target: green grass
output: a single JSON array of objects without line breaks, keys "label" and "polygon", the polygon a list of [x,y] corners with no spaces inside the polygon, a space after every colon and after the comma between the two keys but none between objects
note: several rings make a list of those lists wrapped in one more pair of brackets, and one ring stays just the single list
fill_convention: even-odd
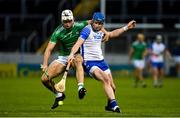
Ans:
[{"label": "green grass", "polygon": [[43,87],[41,83],[40,78],[6,78],[0,79],[0,116],[15,116],[19,117],[23,116],[25,117],[29,116],[44,117],[53,117],[51,116],[60,117],[68,116],[83,117],[112,117],[123,116],[128,117],[135,116],[141,117],[152,116],[166,116],[170,117],[175,116],[180,116],[180,79],[170,78],[172,79],[166,78],[164,81],[164,88],[152,88],[152,81],[149,79],[146,80],[148,84],[148,88],[140,88],[142,87],[134,88],[132,86],[132,80],[128,78],[116,78],[115,81],[117,87],[116,94],[116,98],[118,103],[122,110],[121,114],[104,111],[104,107],[106,103],[106,99],[101,83],[93,79],[86,78],[85,83],[87,91],[87,94],[83,100],[78,100],[77,89],[77,84],[75,78],[71,78],[73,77],[67,79],[66,98],[63,105],[54,110],[49,109],[54,101],[54,95],[50,93],[47,89]]}]

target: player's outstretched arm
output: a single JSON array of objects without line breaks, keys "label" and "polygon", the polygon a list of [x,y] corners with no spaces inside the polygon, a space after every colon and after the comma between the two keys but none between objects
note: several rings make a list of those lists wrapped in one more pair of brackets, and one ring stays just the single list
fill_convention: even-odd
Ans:
[{"label": "player's outstretched arm", "polygon": [[114,38],[118,37],[124,32],[135,27],[136,25],[136,21],[133,20],[131,21],[125,26],[121,28],[116,29],[110,32],[109,33],[109,38]]},{"label": "player's outstretched arm", "polygon": [[49,42],[47,47],[46,48],[44,55],[43,63],[41,67],[41,68],[43,72],[47,69],[48,63],[49,58],[54,47],[55,47],[55,43]]},{"label": "player's outstretched arm", "polygon": [[109,40],[109,32],[103,27],[102,26],[101,31],[105,34],[102,41],[103,42],[105,42]]},{"label": "player's outstretched arm", "polygon": [[68,58],[68,62],[72,61],[72,60],[74,57],[74,55],[78,50],[83,43],[84,41],[80,36],[77,41],[73,47],[72,46],[71,52]]}]

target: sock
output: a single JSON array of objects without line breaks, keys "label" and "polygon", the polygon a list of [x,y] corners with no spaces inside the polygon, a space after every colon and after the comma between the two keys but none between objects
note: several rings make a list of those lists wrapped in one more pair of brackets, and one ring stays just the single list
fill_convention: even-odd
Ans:
[{"label": "sock", "polygon": [[146,84],[144,80],[141,80],[141,84],[144,85]]},{"label": "sock", "polygon": [[154,80],[154,83],[152,84],[157,85],[158,84],[158,80]]},{"label": "sock", "polygon": [[139,80],[136,78],[134,78],[134,81],[133,86],[136,87],[137,87],[138,83]]},{"label": "sock", "polygon": [[84,83],[78,83],[78,91],[82,88],[84,87]]},{"label": "sock", "polygon": [[61,97],[62,97],[63,93],[58,92],[56,93],[55,94],[56,98]]},{"label": "sock", "polygon": [[134,82],[137,84],[139,80],[138,78],[135,78]]},{"label": "sock", "polygon": [[112,109],[116,109],[114,108],[118,107],[117,103],[115,99],[112,99],[110,102],[110,106]]}]

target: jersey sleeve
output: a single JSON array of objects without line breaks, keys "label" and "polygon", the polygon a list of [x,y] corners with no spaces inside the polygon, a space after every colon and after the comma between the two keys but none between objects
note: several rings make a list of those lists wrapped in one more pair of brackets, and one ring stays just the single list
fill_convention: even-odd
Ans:
[{"label": "jersey sleeve", "polygon": [[133,42],[131,46],[132,49],[133,47],[133,50],[136,46],[136,42]]},{"label": "jersey sleeve", "polygon": [[89,37],[90,31],[91,30],[87,27],[83,28],[83,29],[80,34],[80,38],[84,39],[85,40]]},{"label": "jersey sleeve", "polygon": [[58,30],[59,28],[58,26],[53,33],[50,38],[50,42],[55,43],[57,43],[58,34],[61,32]]}]

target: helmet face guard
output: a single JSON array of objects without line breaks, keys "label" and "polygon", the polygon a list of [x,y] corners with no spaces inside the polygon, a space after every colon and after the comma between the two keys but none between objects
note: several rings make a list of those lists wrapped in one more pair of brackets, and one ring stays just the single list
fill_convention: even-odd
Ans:
[{"label": "helmet face guard", "polygon": [[105,19],[104,15],[100,12],[95,12],[93,15],[92,21],[93,19],[93,21],[97,21],[103,24],[105,20]]},{"label": "helmet face guard", "polygon": [[71,10],[64,10],[63,12],[62,10],[61,19],[62,23],[64,21],[70,21],[74,20],[73,14]]}]

